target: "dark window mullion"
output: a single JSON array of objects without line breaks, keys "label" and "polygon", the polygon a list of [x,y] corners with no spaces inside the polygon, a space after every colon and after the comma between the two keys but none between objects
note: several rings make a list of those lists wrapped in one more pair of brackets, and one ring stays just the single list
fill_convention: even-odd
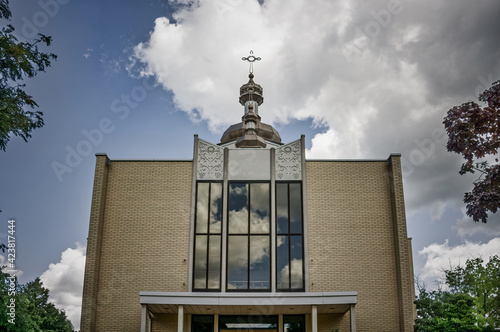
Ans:
[{"label": "dark window mullion", "polygon": [[287,188],[288,216],[287,215],[288,223],[288,251],[288,261],[289,271],[288,276],[289,280],[288,289],[292,289],[291,278],[292,271],[291,260],[291,238],[290,234],[291,230],[290,209],[290,183],[287,183]]},{"label": "dark window mullion", "polygon": [[248,187],[247,198],[248,196],[247,205],[247,212],[248,210],[247,217],[247,226],[248,224],[247,231],[247,239],[248,237],[247,244],[247,290],[251,289],[250,288],[250,241],[250,232],[251,212],[251,192],[250,194],[251,189],[251,185],[252,184],[248,183]]},{"label": "dark window mullion", "polygon": [[210,255],[210,251],[209,253],[210,247],[210,235],[207,235],[207,246],[206,263],[206,289],[210,288],[209,287],[208,283],[209,279],[209,264],[210,258],[209,260]]},{"label": "dark window mullion", "polygon": [[211,199],[210,201],[211,189],[212,185],[209,183],[208,187],[207,214],[207,236],[206,267],[206,289],[210,288],[208,284],[209,280],[209,270],[210,258],[209,260],[210,254],[210,205]]},{"label": "dark window mullion", "polygon": [[211,188],[212,186],[210,182],[209,185],[208,192],[207,209],[208,213],[207,214],[207,233],[211,234],[210,233],[210,224],[211,206]]}]

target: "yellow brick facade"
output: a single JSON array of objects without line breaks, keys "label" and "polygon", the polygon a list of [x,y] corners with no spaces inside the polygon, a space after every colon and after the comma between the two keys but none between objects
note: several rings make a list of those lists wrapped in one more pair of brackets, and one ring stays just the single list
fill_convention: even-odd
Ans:
[{"label": "yellow brick facade", "polygon": [[[311,292],[330,291],[347,291],[354,290],[358,292],[358,303],[356,307],[356,319],[357,331],[413,331],[413,319],[412,302],[413,290],[413,278],[410,270],[403,271],[403,281],[399,282],[397,256],[401,256],[406,268],[411,267],[409,241],[406,237],[406,222],[404,218],[404,202],[401,190],[394,194],[394,186],[401,186],[392,181],[391,174],[394,166],[399,168],[399,157],[393,157],[387,161],[374,162],[350,161],[345,162],[325,161],[306,161],[307,190],[307,224],[309,248],[309,284]],[[329,331],[337,329],[346,330],[342,323],[343,318],[323,317],[318,323],[320,331]],[[392,196],[396,195],[402,215],[395,215]],[[396,237],[401,236],[402,248],[397,248]],[[402,298],[399,294],[398,283],[403,283]],[[404,308],[403,318],[399,312]]]},{"label": "yellow brick facade", "polygon": [[[88,242],[81,326],[81,331],[140,331],[141,315],[139,291],[188,292],[191,208],[192,203],[193,161],[109,161],[105,155],[97,155]],[[342,292],[357,291],[356,318],[357,331],[402,331],[409,332],[413,330],[413,280],[410,242],[407,238],[400,161],[399,156],[392,156],[386,161],[305,161],[304,190],[306,213],[308,284],[308,292]],[[344,314],[318,315],[318,331],[350,331],[350,321],[348,312]],[[152,320],[152,331],[177,331],[177,315],[159,315]],[[184,316],[184,329],[188,332],[189,316]]]},{"label": "yellow brick facade", "polygon": [[192,162],[144,162],[112,161],[106,166],[106,156],[98,156],[97,160],[93,201],[89,233],[81,326],[81,331],[139,331],[141,308],[139,301],[139,292],[144,290],[159,291],[187,291]]}]

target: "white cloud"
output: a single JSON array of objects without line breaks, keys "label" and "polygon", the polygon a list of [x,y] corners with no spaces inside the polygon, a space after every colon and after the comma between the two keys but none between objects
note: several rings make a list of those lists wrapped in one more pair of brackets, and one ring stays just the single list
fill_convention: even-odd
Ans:
[{"label": "white cloud", "polygon": [[[446,150],[447,137],[441,122],[447,110],[486,89],[500,74],[500,63],[497,56],[500,47],[491,31],[497,31],[500,3],[490,3],[486,6],[474,6],[465,0],[454,1],[452,6],[441,6],[429,0],[416,2],[404,1],[383,25],[376,16],[389,9],[387,1],[377,0],[366,2],[347,1],[267,0],[262,2],[237,0],[171,0],[176,10],[172,20],[162,17],[158,18],[148,40],[136,46],[128,68],[132,75],[155,76],[159,84],[173,93],[176,107],[186,112],[194,122],[205,121],[211,130],[221,133],[229,125],[240,121],[243,109],[237,102],[239,86],[247,81],[248,65],[240,60],[252,49],[262,60],[254,65],[255,81],[264,87],[265,102],[259,109],[263,122],[284,124],[293,119],[308,119],[325,130],[311,138],[312,147],[307,151],[307,158],[385,159],[391,152],[401,152],[405,179],[405,198],[408,214],[429,210],[432,221],[441,222],[446,218],[446,208],[462,206],[463,192],[469,191],[473,179],[458,174],[462,159]],[[482,233],[470,225],[466,227],[459,223],[458,230],[461,235]],[[458,24],[463,12],[467,12],[468,24]],[[374,35],[366,32],[378,24],[379,29]]]},{"label": "white cloud", "polygon": [[500,214],[489,214],[487,223],[478,223],[474,222],[472,218],[467,216],[465,207],[461,209],[463,218],[459,219],[455,228],[458,232],[459,236],[464,237],[468,235],[481,234],[485,234],[491,236],[500,236]]},{"label": "white cloud", "polygon": [[79,330],[80,322],[84,273],[85,263],[85,248],[78,245],[76,249],[68,248],[62,253],[60,262],[54,264],[50,264],[48,269],[39,277],[45,286],[49,289],[50,301],[59,309],[65,310],[68,317],[76,330]]},{"label": "white cloud", "polygon": [[[482,77],[498,72],[498,65],[487,68],[484,64],[497,61],[486,48],[499,48],[491,43],[480,44],[486,49],[473,56],[466,52],[453,52],[454,59],[462,63],[469,59],[472,65],[451,68],[445,60],[446,75],[435,75],[443,70],[438,66],[461,41],[459,34],[448,34],[455,22],[447,6],[431,8],[438,14],[428,15],[430,2],[405,2],[376,35],[368,35],[364,30],[377,22],[373,14],[388,9],[385,1],[356,2],[350,1],[319,1],[293,0],[287,1],[265,0],[261,6],[258,1],[227,0],[195,1],[178,0],[173,22],[163,16],[157,19],[149,40],[136,46],[132,62],[139,66],[142,75],[154,75],[165,89],[173,92],[176,106],[188,114],[193,121],[206,121],[211,130],[221,132],[230,124],[240,121],[243,110],[237,101],[239,86],[246,82],[248,65],[240,60],[252,49],[263,60],[255,63],[255,81],[264,87],[265,101],[259,111],[265,123],[286,123],[291,119],[310,119],[326,129],[312,138],[312,147],[307,153],[308,158],[385,158],[392,152],[402,152],[410,171],[405,183],[411,190],[406,197],[410,212],[425,207],[432,209],[432,218],[441,219],[444,205],[451,201],[457,202],[468,188],[465,181],[456,181],[460,160],[445,150],[446,137],[437,139],[435,133],[443,130],[442,119],[447,109],[463,100],[464,95],[473,95]],[[493,22],[495,7],[488,10],[474,7],[470,14],[474,17],[487,16]],[[452,7],[457,13],[469,6],[465,0]],[[470,29],[477,30],[484,29],[479,19]],[[436,42],[434,33],[438,33],[443,38]],[[345,52],[354,46],[356,52]],[[484,34],[485,39],[494,37]]]},{"label": "white cloud", "polygon": [[442,280],[444,275],[443,271],[452,267],[465,264],[466,260],[478,257],[483,258],[486,263],[491,255],[500,255],[500,238],[495,238],[486,243],[476,243],[465,241],[463,244],[455,246],[449,246],[447,239],[444,244],[432,244],[422,249],[417,253],[426,257],[426,262],[421,272],[416,271],[416,276],[418,276],[420,281],[424,281],[427,285],[432,286],[434,282]]},{"label": "white cloud", "polygon": [[82,54],[87,60],[90,56],[91,57],[93,50],[92,48],[87,48],[86,52],[83,54]]},{"label": "white cloud", "polygon": [[2,272],[5,273],[13,275],[10,273],[14,272],[18,279],[23,273],[23,271],[18,269],[16,270],[12,270],[8,265],[9,263],[6,258],[2,255],[0,255],[0,267],[2,267]]}]

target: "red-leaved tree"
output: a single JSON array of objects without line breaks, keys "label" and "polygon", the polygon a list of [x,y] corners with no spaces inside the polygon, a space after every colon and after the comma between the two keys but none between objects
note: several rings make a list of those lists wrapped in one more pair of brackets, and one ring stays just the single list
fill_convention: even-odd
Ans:
[{"label": "red-leaved tree", "polygon": [[465,193],[464,201],[466,205],[466,214],[476,222],[487,223],[488,212],[496,213],[500,206],[500,165],[498,155],[500,144],[500,81],[496,81],[478,97],[480,101],[487,104],[483,107],[474,102],[468,102],[450,109],[443,122],[449,137],[447,144],[448,151],[461,154],[465,160],[461,167],[460,174],[480,172],[479,178],[475,181],[472,191]]}]

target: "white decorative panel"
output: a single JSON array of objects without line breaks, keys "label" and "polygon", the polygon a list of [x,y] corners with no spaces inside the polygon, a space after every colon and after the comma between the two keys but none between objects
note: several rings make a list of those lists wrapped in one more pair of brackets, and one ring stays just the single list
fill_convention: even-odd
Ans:
[{"label": "white decorative panel", "polygon": [[275,161],[276,180],[302,180],[302,168],[301,151],[301,147],[300,140],[287,144],[277,149],[276,148]]},{"label": "white decorative panel", "polygon": [[223,148],[216,145],[211,144],[201,140],[198,140],[198,145],[197,180],[223,180],[223,169],[224,159]]}]

